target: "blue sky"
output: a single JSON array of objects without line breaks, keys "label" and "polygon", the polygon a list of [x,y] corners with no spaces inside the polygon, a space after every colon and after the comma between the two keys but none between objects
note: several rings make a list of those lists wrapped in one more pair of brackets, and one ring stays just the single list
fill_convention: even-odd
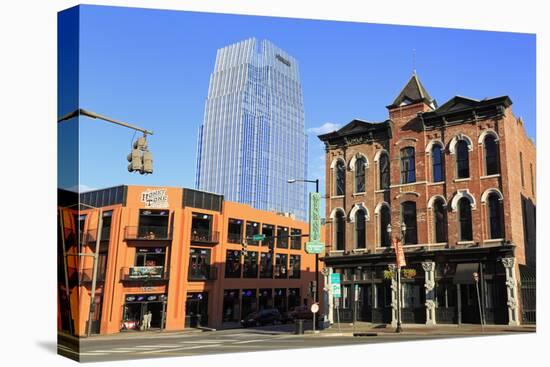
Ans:
[{"label": "blue sky", "polygon": [[[331,127],[341,126],[355,118],[376,121],[385,120],[388,116],[385,106],[391,103],[412,74],[414,48],[416,70],[426,89],[441,104],[456,94],[476,98],[510,95],[514,113],[524,118],[529,137],[535,137],[535,36],[524,34],[308,20],[94,6],[80,6],[79,107],[152,130],[156,133],[148,140],[154,159],[155,174],[147,176],[126,172],[126,159],[134,133],[128,129],[86,118],[80,118],[80,183],[94,189],[121,184],[159,185],[194,187],[197,130],[202,121],[210,74],[213,68],[217,48],[248,38],[268,39],[299,60],[309,141],[309,178],[323,178],[323,147],[315,136]],[[70,108],[60,95],[59,114],[64,115]],[[65,47],[61,36],[59,47]]]}]

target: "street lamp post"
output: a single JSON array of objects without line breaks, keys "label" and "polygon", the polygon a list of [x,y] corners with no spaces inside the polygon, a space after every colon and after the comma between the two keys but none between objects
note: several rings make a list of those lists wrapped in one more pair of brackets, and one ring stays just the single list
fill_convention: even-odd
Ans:
[{"label": "street lamp post", "polygon": [[[315,254],[315,292],[313,302],[317,303],[319,291],[319,258],[318,254]],[[291,184],[292,183],[300,182],[311,183],[315,183],[316,187],[316,193],[319,193],[319,179],[312,180],[300,179],[288,179],[287,182]]]}]

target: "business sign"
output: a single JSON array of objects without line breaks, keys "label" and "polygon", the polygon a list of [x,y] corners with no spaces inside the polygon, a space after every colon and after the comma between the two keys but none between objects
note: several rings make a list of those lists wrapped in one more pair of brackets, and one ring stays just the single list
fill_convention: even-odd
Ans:
[{"label": "business sign", "polygon": [[167,193],[167,189],[156,189],[152,190],[148,189],[141,193],[141,202],[144,203],[147,208],[168,208],[169,206]]},{"label": "business sign", "polygon": [[321,238],[321,215],[320,211],[321,199],[320,193],[314,192],[309,193],[309,204],[310,209],[309,214],[309,226],[310,236],[309,238],[310,242],[320,242]]},{"label": "business sign", "polygon": [[321,254],[323,251],[325,247],[326,246],[322,243],[318,242],[317,243],[313,242],[307,242],[306,245],[305,249],[306,253],[311,254]]}]

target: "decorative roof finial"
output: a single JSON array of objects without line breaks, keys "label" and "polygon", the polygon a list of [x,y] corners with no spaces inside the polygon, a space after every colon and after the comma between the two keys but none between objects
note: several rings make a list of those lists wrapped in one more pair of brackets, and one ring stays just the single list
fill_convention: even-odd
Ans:
[{"label": "decorative roof finial", "polygon": [[416,75],[416,49],[413,49],[412,51],[413,71],[413,75]]}]

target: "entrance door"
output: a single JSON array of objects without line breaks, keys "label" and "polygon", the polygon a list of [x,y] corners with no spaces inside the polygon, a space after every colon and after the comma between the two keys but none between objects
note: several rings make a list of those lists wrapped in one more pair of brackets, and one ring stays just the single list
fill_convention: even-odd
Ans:
[{"label": "entrance door", "polygon": [[358,306],[357,319],[360,321],[368,322],[372,322],[372,305],[373,301],[372,288],[372,284],[359,284]]},{"label": "entrance door", "polygon": [[461,322],[468,324],[479,324],[480,320],[479,309],[476,288],[475,284],[460,284],[461,310]]},{"label": "entrance door", "polygon": [[186,310],[185,327],[189,327],[194,328],[202,326],[206,326],[208,323],[208,292],[192,292],[188,293],[186,303]]}]

